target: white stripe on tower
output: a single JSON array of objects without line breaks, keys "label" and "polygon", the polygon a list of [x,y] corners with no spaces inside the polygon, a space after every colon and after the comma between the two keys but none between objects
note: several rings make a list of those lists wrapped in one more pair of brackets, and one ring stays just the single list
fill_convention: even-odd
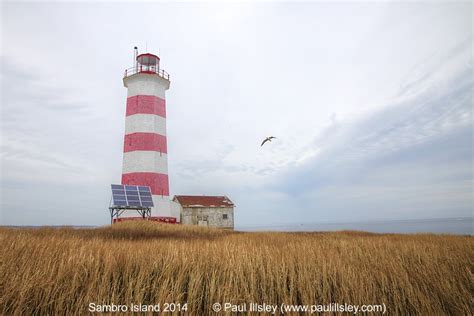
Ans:
[{"label": "white stripe on tower", "polygon": [[157,172],[161,174],[168,174],[167,157],[165,153],[161,154],[155,151],[131,151],[124,154],[123,165],[123,172],[124,174],[140,172]]},{"label": "white stripe on tower", "polygon": [[[137,73],[124,78],[124,84],[128,89],[125,127],[124,154],[122,176],[122,184],[141,185],[146,185],[151,187],[155,206],[152,210],[152,216],[171,216],[169,197],[169,187],[167,157],[166,116],[165,92],[169,87],[169,81],[154,73]],[[138,216],[132,214],[129,216]]]},{"label": "white stripe on tower", "polygon": [[[153,74],[149,75],[145,74],[137,74],[141,76],[139,85],[129,85],[128,87],[127,96],[130,97],[138,95],[151,95],[156,96],[164,100],[165,98],[165,92],[169,87],[169,80],[168,83],[168,87],[165,87],[161,84],[157,83],[158,79],[162,81],[166,81],[165,79],[161,78],[155,78],[159,75]],[[134,75],[131,76],[130,78]]]},{"label": "white stripe on tower", "polygon": [[127,116],[125,130],[125,134],[140,133],[138,132],[147,133],[156,133],[160,135],[166,136],[166,118],[162,117],[158,115],[142,114],[136,114]]}]

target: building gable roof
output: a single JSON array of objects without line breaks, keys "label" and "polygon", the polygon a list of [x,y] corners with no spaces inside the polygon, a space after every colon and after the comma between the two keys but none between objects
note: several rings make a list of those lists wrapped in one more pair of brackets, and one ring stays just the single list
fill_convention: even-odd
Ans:
[{"label": "building gable roof", "polygon": [[234,207],[233,202],[226,196],[202,196],[180,195],[175,195],[173,200],[178,202],[183,207]]}]

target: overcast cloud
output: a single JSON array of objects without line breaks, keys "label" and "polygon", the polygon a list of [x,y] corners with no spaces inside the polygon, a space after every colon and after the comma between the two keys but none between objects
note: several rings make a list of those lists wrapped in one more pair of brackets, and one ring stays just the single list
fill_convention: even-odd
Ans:
[{"label": "overcast cloud", "polygon": [[[2,2],[1,47],[1,223],[12,225],[100,225],[108,223],[109,184],[120,182],[126,93],[122,83],[123,70],[132,65],[132,49],[136,44],[141,51],[159,52],[162,67],[171,74],[171,87],[167,95],[167,120],[171,194],[228,195],[236,204],[236,227],[307,222],[469,217],[473,210],[473,142],[472,3],[373,4],[285,3],[234,4],[144,3],[81,3],[71,4]],[[260,149],[260,142],[268,134],[279,138]]]}]

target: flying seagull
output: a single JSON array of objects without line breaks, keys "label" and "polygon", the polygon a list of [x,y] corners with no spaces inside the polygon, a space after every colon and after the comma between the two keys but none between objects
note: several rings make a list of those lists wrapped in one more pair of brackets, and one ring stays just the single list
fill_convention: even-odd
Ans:
[{"label": "flying seagull", "polygon": [[268,141],[272,142],[270,141],[273,139],[277,137],[271,136],[269,137],[268,137],[265,139],[263,141],[261,145],[262,146]]}]

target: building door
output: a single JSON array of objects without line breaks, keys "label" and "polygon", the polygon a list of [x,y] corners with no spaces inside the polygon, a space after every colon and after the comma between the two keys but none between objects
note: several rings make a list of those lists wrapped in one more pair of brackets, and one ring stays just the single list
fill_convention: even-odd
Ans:
[{"label": "building door", "polygon": [[198,221],[198,226],[206,226],[207,228],[208,224],[208,216],[206,215],[198,215],[197,219]]}]

